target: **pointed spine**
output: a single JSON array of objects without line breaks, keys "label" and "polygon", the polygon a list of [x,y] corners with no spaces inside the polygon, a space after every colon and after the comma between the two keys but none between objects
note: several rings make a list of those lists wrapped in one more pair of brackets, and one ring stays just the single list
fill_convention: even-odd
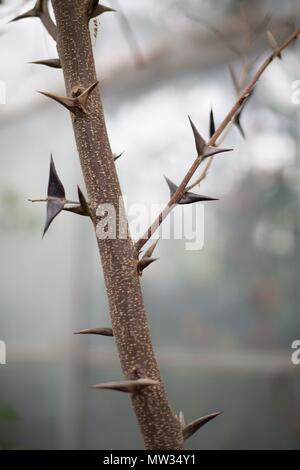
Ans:
[{"label": "pointed spine", "polygon": [[215,418],[221,415],[223,413],[221,412],[216,412],[218,413],[213,413],[209,415],[200,418],[190,423],[186,426],[183,429],[183,434],[184,440],[186,440],[194,434],[206,424]]}]

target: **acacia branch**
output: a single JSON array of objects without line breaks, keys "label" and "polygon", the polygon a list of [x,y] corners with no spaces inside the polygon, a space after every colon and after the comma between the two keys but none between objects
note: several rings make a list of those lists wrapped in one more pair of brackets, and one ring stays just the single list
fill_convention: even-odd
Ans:
[{"label": "acacia branch", "polygon": [[[247,99],[262,75],[267,68],[273,61],[285,49],[296,39],[300,33],[300,28],[298,28],[277,48],[273,50],[271,54],[264,61],[248,84],[243,90],[232,107],[208,142],[207,146],[214,146],[220,136],[233,119],[246,99]],[[192,187],[194,187],[194,184],[187,188],[188,183],[206,156],[203,154],[198,156],[195,160],[178,187],[170,199],[167,205],[140,239],[136,242],[135,246],[137,251],[140,251],[141,249],[153,235],[165,219],[181,199],[186,191]],[[211,164],[213,157],[210,157],[204,170],[202,179],[204,179]]]}]

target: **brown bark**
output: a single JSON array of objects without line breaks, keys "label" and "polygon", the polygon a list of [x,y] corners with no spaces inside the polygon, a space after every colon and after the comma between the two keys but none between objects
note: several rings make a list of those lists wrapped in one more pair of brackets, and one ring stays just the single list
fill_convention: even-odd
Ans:
[{"label": "brown bark", "polygon": [[[147,449],[183,449],[183,437],[181,425],[169,405],[153,350],[146,315],[137,268],[137,254],[130,236],[125,239],[97,240],[103,268],[113,330],[125,379],[134,379],[145,377],[159,381],[160,385],[147,387],[140,394],[130,395],[144,440]],[[72,115],[73,126],[82,169],[86,185],[95,229],[99,218],[95,215],[98,204],[109,203],[113,204],[118,215],[121,192],[114,161],[107,134],[100,94],[98,86],[92,93],[88,103],[88,115],[81,112]],[[87,88],[97,80],[87,16],[88,0],[52,0],[57,26],[57,38],[58,50],[64,75],[67,93],[70,97],[73,87]],[[118,230],[119,217],[117,217],[117,234]]]}]

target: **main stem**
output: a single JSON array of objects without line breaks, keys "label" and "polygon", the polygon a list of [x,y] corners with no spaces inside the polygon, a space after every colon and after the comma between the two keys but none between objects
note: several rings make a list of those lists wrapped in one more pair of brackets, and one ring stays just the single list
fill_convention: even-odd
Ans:
[{"label": "main stem", "polygon": [[[147,449],[183,449],[183,437],[180,423],[170,407],[154,354],[142,295],[139,276],[137,272],[137,253],[130,235],[125,239],[120,239],[118,236],[114,239],[97,240],[103,268],[113,330],[125,379],[134,379],[145,377],[160,381],[159,385],[148,387],[140,393],[130,396]],[[119,227],[119,211],[121,203],[121,192],[113,157],[108,138],[103,110],[98,86],[89,99],[88,114],[78,113],[72,117],[73,127],[95,228],[99,220],[96,212],[98,205],[110,203],[115,207],[117,218],[117,235]],[[67,94],[70,95],[72,88],[76,86],[86,88],[97,80],[87,16],[88,0],[52,0],[57,26],[57,44],[65,81]]]}]

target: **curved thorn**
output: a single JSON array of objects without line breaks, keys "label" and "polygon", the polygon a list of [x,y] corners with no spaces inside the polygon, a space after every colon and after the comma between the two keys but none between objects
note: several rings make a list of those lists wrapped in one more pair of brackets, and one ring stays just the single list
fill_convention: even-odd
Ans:
[{"label": "curved thorn", "polygon": [[190,423],[186,426],[183,429],[183,436],[184,440],[186,440],[194,434],[201,428],[210,421],[215,418],[222,414],[222,412],[216,412],[218,413],[213,413],[209,415],[200,418]]},{"label": "curved thorn", "polygon": [[74,333],[74,334],[79,335],[90,335],[88,334],[94,335],[98,335],[111,337],[115,336],[113,334],[113,330],[110,328],[92,328],[88,329],[84,329]]},{"label": "curved thorn", "polygon": [[139,261],[138,262],[137,269],[140,276],[141,276],[144,270],[145,269],[151,264],[157,260],[159,259],[157,258],[144,257]]}]

